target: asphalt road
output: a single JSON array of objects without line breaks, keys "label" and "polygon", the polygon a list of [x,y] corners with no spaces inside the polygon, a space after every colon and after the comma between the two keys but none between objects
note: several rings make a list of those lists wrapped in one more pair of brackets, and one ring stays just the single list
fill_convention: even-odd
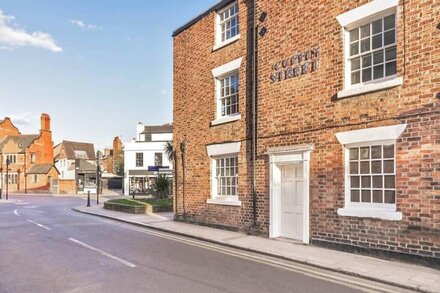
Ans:
[{"label": "asphalt road", "polygon": [[359,292],[356,288],[332,281],[307,275],[261,262],[206,248],[202,245],[192,244],[158,236],[144,229],[77,213],[69,208],[85,203],[83,199],[76,198],[40,196],[16,196],[20,201],[13,204],[0,204],[0,292],[192,292]]}]

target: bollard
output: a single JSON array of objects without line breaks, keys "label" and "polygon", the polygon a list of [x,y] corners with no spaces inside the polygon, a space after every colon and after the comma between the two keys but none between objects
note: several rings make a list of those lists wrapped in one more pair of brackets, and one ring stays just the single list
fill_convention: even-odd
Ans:
[{"label": "bollard", "polygon": [[92,206],[90,204],[90,191],[88,191],[87,194],[88,194],[87,201],[87,207],[88,207]]},{"label": "bollard", "polygon": [[99,194],[97,191],[96,196],[97,196],[96,200],[96,204],[99,205]]}]

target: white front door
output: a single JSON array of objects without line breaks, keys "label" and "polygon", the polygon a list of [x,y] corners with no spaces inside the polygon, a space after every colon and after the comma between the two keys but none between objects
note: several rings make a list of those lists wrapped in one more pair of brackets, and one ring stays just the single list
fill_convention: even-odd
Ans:
[{"label": "white front door", "polygon": [[303,189],[304,183],[303,168],[303,164],[292,164],[281,166],[281,224],[280,231],[282,237],[286,237],[303,241],[304,209],[304,194]]}]

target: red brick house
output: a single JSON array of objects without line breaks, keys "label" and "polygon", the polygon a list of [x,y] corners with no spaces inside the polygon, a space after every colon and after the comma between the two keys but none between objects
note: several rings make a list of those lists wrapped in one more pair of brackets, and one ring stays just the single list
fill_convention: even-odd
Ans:
[{"label": "red brick house", "polygon": [[[53,163],[53,150],[52,133],[50,127],[50,117],[46,114],[41,114],[41,126],[39,134],[24,135],[19,132],[18,128],[14,126],[9,118],[0,121],[0,146],[1,176],[0,185],[3,190],[13,191],[31,192],[36,191],[57,192],[57,184],[58,172]],[[6,164],[7,160],[9,161],[9,170]]]},{"label": "red brick house", "polygon": [[253,231],[272,238],[286,238],[303,243],[412,258],[434,263],[440,262],[440,99],[440,30],[435,16],[440,12],[440,4],[434,0],[418,2],[391,0],[319,2],[315,1],[223,0],[174,32],[174,143],[180,160],[182,153],[179,145],[185,141],[184,168],[179,165],[176,217],[187,221],[245,231]]}]

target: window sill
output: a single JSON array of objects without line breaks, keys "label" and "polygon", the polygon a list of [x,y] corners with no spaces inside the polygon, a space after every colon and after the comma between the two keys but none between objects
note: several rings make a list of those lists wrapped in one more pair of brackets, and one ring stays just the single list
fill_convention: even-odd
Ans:
[{"label": "window sill", "polygon": [[211,126],[215,126],[218,125],[232,122],[237,121],[241,119],[241,114],[236,114],[238,115],[233,115],[219,118],[211,122]]},{"label": "window sill", "polygon": [[402,213],[400,212],[389,210],[384,209],[362,208],[344,207],[337,210],[338,215],[343,216],[347,216],[365,218],[375,218],[379,219],[397,221],[402,220]]},{"label": "window sill", "polygon": [[232,198],[221,198],[207,199],[207,204],[225,205],[232,206],[241,206],[241,201],[236,198]]},{"label": "window sill", "polygon": [[400,86],[403,84],[403,78],[401,77],[397,77],[392,79],[376,83],[366,84],[361,86],[340,91],[337,93],[337,97],[340,98],[344,98],[358,95],[373,92],[387,89],[395,87]]},{"label": "window sill", "polygon": [[240,39],[240,34],[237,35],[223,42],[219,43],[214,46],[212,50],[215,51],[220,49],[226,46],[235,42]]}]

